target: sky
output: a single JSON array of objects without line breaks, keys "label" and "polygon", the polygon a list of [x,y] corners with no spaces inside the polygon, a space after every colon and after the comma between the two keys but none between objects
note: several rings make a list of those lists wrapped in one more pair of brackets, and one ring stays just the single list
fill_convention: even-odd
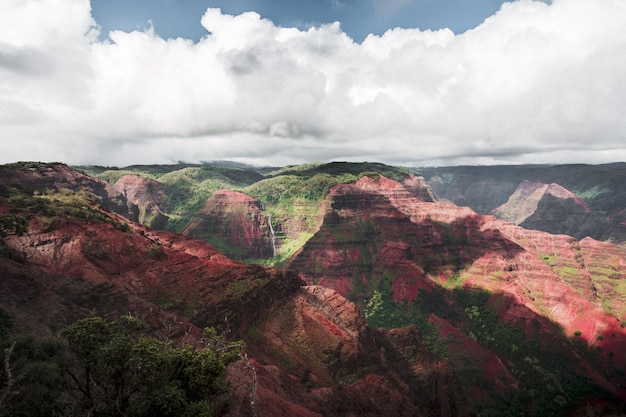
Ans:
[{"label": "sky", "polygon": [[397,27],[428,29],[434,30],[448,28],[458,34],[475,27],[497,11],[504,1],[497,0],[277,0],[92,0],[92,14],[101,29],[101,37],[106,38],[110,30],[122,30],[126,31],[141,30],[151,26],[159,36],[166,39],[181,37],[197,41],[207,35],[207,29],[201,25],[200,18],[208,8],[220,8],[223,13],[235,15],[254,10],[263,18],[271,20],[274,24],[283,27],[294,27],[303,30],[329,23],[340,22],[341,30],[357,42],[361,42],[369,34],[381,35],[389,29]]},{"label": "sky", "polygon": [[626,160],[626,0],[493,1],[489,0],[74,0],[2,0],[0,8],[0,163],[23,161],[56,161],[76,165],[125,165],[227,160],[251,164],[279,166],[316,161],[374,161],[407,166],[483,165],[538,163],[602,163]]}]

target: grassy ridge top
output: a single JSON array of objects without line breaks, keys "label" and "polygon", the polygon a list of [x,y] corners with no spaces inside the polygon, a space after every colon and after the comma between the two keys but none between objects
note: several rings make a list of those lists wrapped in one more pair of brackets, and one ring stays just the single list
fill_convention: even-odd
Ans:
[{"label": "grassy ridge top", "polygon": [[[258,199],[264,204],[297,198],[309,200],[318,200],[324,197],[330,188],[337,184],[354,182],[365,175],[375,177],[380,175],[400,181],[414,172],[409,168],[389,166],[381,163],[368,163],[333,162],[329,163],[311,163],[286,167],[268,172],[268,168],[260,168],[216,163],[206,164],[144,165],[135,165],[121,168],[111,167],[76,167],[86,174],[105,181],[112,185],[125,175],[134,175],[156,181],[162,185],[168,198],[166,210],[179,215],[200,210],[198,199],[206,201],[217,189],[228,189],[246,193]],[[194,199],[193,204],[187,204]]]},{"label": "grassy ridge top", "polygon": [[333,186],[344,183],[352,183],[364,176],[376,178],[381,175],[399,181],[414,173],[410,168],[389,166],[381,163],[363,162],[359,163],[347,162],[313,163],[276,168],[260,168],[237,164],[218,162],[199,164],[149,165],[135,165],[121,168],[101,167],[78,167],[83,173],[105,181],[112,185],[126,175],[135,175],[159,183],[165,196],[160,208],[169,218],[165,230],[180,232],[198,217],[209,199],[221,188],[244,193],[259,200],[277,231],[281,247],[278,256],[270,262],[277,265],[287,260],[313,234],[321,208],[321,203]]},{"label": "grassy ridge top", "polygon": [[311,163],[293,166],[284,167],[277,171],[269,174],[273,176],[284,175],[293,175],[305,177],[311,177],[320,174],[327,174],[336,177],[340,177],[348,175],[359,176],[363,174],[378,174],[399,181],[414,172],[410,168],[391,166],[380,163],[363,162],[359,163],[345,162],[331,162],[329,163]]}]

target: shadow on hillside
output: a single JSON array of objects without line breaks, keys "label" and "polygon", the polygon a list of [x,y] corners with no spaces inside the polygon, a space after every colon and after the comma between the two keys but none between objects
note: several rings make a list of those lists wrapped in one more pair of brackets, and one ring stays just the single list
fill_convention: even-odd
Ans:
[{"label": "shadow on hillside", "polygon": [[[518,415],[534,415],[538,416],[563,415],[584,405],[584,401],[601,399],[617,406],[626,403],[626,374],[616,364],[626,345],[625,341],[614,335],[599,348],[599,343],[585,339],[585,335],[567,337],[559,326],[503,293],[492,293],[479,289],[461,287],[460,274],[488,254],[492,260],[489,267],[497,269],[503,274],[514,272],[520,267],[518,255],[526,249],[508,239],[498,229],[483,229],[485,218],[479,215],[458,218],[449,223],[428,218],[414,222],[388,204],[380,195],[365,192],[336,197],[320,229],[291,263],[290,268],[298,270],[308,283],[317,283],[339,289],[351,288],[345,295],[360,307],[371,326],[391,329],[414,325],[420,330],[422,339],[432,351],[450,361],[469,401],[478,392],[487,393],[488,400],[483,402],[480,415]],[[472,355],[471,343],[476,343],[494,354],[516,383],[509,383],[504,374],[490,375]],[[384,344],[394,370],[407,381],[417,377],[411,371],[411,360],[393,344]],[[449,323],[452,331],[442,331],[441,324]],[[379,296],[373,304],[375,293]]]},{"label": "shadow on hillside", "polygon": [[[430,291],[422,291],[411,304],[406,302],[387,304],[384,314],[404,324],[409,323],[419,329],[421,343],[450,364],[467,400],[475,406],[478,415],[517,415],[536,416],[563,415],[585,407],[621,412],[626,412],[625,369],[618,368],[613,361],[613,355],[622,354],[625,344],[623,339],[616,339],[601,348],[608,350],[605,356],[595,344],[590,347],[582,336],[567,337],[558,325],[516,303],[513,298],[501,293],[492,293],[480,289],[462,288],[451,290],[437,287]],[[390,343],[384,337],[380,342],[385,348],[390,366],[409,385],[420,377],[411,371],[412,358],[406,355],[406,348]],[[508,308],[516,308],[520,317],[517,323],[503,322],[502,316]]]},{"label": "shadow on hillside", "polygon": [[401,279],[404,286],[423,285],[420,281],[428,274],[454,277],[459,272],[489,252],[495,253],[506,268],[516,268],[510,261],[525,249],[506,238],[496,229],[481,230],[484,221],[482,215],[469,216],[446,223],[429,217],[415,223],[394,207],[383,197],[376,193],[365,193],[336,196],[333,202],[333,209],[327,213],[322,226],[314,236],[310,238],[296,257],[291,260],[288,267],[304,275],[307,283],[316,283],[323,278],[327,281],[344,280],[348,277],[353,277],[351,298],[357,300],[371,297],[373,289],[384,290],[370,287],[367,282],[390,276],[394,279]]}]

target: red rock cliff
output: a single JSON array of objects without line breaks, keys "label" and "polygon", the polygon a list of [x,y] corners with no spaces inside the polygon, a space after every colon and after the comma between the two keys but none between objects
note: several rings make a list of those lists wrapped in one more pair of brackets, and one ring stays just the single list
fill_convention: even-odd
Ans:
[{"label": "red rock cliff", "polygon": [[[568,236],[528,230],[489,216],[478,215],[469,209],[442,202],[424,202],[413,197],[401,184],[381,177],[378,181],[365,177],[354,184],[339,185],[331,190],[323,223],[318,231],[289,264],[307,283],[325,285],[358,302],[362,296],[370,297],[366,289],[373,285],[390,285],[395,302],[413,302],[421,292],[441,292],[442,288],[479,288],[490,292],[494,303],[498,297],[506,302],[498,305],[501,320],[526,330],[529,335],[537,330],[547,338],[554,331],[562,331],[567,337],[581,340],[598,351],[605,362],[602,366],[626,369],[626,355],[622,352],[626,342],[624,299],[621,283],[626,277],[626,250],[622,247],[587,239],[580,241]],[[587,372],[590,377],[617,394],[626,397],[617,380],[608,383],[603,376]]]},{"label": "red rock cliff", "polygon": [[268,258],[273,255],[275,242],[271,233],[270,220],[263,212],[259,201],[245,194],[227,190],[219,190],[210,198],[199,217],[193,221],[183,230],[183,234],[206,241],[211,242],[222,249],[225,253],[238,259],[263,258]]}]

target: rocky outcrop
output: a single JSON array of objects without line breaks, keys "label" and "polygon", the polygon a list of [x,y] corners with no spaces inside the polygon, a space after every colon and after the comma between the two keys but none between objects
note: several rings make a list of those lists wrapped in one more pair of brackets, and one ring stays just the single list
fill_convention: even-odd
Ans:
[{"label": "rocky outcrop", "polygon": [[30,193],[39,192],[68,190],[72,191],[87,190],[99,198],[103,207],[108,210],[120,213],[124,213],[126,209],[126,199],[114,192],[111,186],[105,182],[83,174],[62,163],[28,163],[27,162],[0,166],[0,184],[17,185]]},{"label": "rocky outcrop", "polygon": [[411,195],[419,200],[427,202],[436,202],[437,198],[435,193],[422,176],[417,176],[412,174],[405,178],[402,183],[404,187]]},{"label": "rocky outcrop", "polygon": [[[594,240],[535,231],[443,201],[438,201],[417,176],[397,182],[381,176],[363,177],[354,183],[334,186],[322,206],[316,232],[290,262],[290,272],[237,262],[221,254],[215,247],[188,236],[155,231],[103,210],[95,200],[84,200],[89,207],[63,206],[52,215],[39,215],[32,192],[45,184],[72,190],[97,186],[61,166],[38,166],[34,175],[24,168],[9,175],[33,186],[22,206],[13,206],[13,200],[0,197],[0,215],[10,213],[29,218],[28,234],[8,237],[5,244],[22,257],[22,263],[0,257],[0,307],[14,314],[24,326],[50,335],[75,319],[94,313],[113,318],[130,312],[148,321],[166,339],[183,339],[205,326],[216,326],[228,338],[244,337],[248,354],[228,369],[236,400],[232,415],[268,416],[283,415],[324,416],[349,415],[470,416],[479,409],[497,416],[515,402],[518,412],[533,410],[592,410],[598,399],[613,405],[626,402],[625,309],[626,252],[623,247]],[[212,228],[211,236],[241,237],[240,248],[248,241],[261,241],[269,224],[258,201],[239,193],[221,191],[205,208],[208,217],[234,220],[224,226],[204,218],[189,226]],[[118,192],[124,215],[128,215],[128,196],[143,202],[140,187],[149,185],[127,177],[126,194]],[[371,328],[363,316],[398,325],[390,329]],[[381,296],[379,305],[371,304],[375,292]],[[158,191],[149,193],[158,206]],[[563,198],[558,191],[543,196]],[[582,384],[583,388],[569,389],[570,384]]]},{"label": "rocky outcrop", "polygon": [[195,219],[184,229],[182,233],[192,237],[212,243],[226,254],[237,259],[262,259],[269,258],[274,255],[276,242],[273,229],[271,225],[271,219],[264,214],[259,201],[243,193],[226,190],[218,190],[209,200],[199,216]]},{"label": "rocky outcrop", "polygon": [[579,206],[584,213],[589,213],[590,209],[583,199],[574,195],[574,194],[557,184],[546,184],[533,182],[526,180],[521,183],[505,204],[498,207],[490,212],[494,215],[504,220],[512,222],[519,225],[536,213],[541,200],[551,195],[554,199],[569,200],[573,200],[573,203]]},{"label": "rocky outcrop", "polygon": [[528,228],[556,233],[565,233],[580,239],[588,236],[598,240],[617,242],[626,242],[626,228],[624,212],[626,205],[626,193],[622,185],[626,180],[626,163],[616,163],[603,165],[545,165],[458,167],[424,168],[420,170],[439,198],[448,200],[458,205],[467,205],[482,215],[492,213]]},{"label": "rocky outcrop", "polygon": [[611,226],[606,218],[593,213],[586,201],[558,184],[546,184],[528,181],[523,181],[505,204],[493,210],[492,214],[504,220],[513,222],[527,229],[546,231],[553,234],[568,234],[579,239],[589,236],[606,236]]},{"label": "rocky outcrop", "polygon": [[[325,416],[348,415],[371,416],[429,416],[470,415],[469,409],[459,390],[459,385],[447,361],[437,358],[424,346],[420,332],[414,327],[389,331],[371,329],[353,304],[333,290],[318,286],[309,286],[304,288],[281,307],[264,323],[246,334],[246,345],[254,361],[247,365],[240,363],[233,367],[232,380],[240,399],[232,415],[285,415]],[[248,397],[254,392],[254,403]],[[276,362],[277,353],[281,360]]]},{"label": "rocky outcrop", "polygon": [[[276,302],[299,288],[301,282],[293,275],[269,268],[235,262],[221,254],[208,244],[182,235],[155,231],[129,222],[128,231],[120,230],[115,223],[90,222],[73,219],[60,219],[45,227],[36,217],[30,220],[29,234],[22,236],[11,236],[5,243],[23,256],[26,264],[62,277],[86,282],[91,286],[110,287],[130,297],[137,297],[150,302],[193,323],[198,327],[213,326],[231,331],[234,337],[263,318],[265,312]],[[84,308],[104,308],[119,312],[124,310],[103,301]],[[124,217],[112,215],[122,225]]]},{"label": "rocky outcrop", "polygon": [[126,201],[127,212],[122,214],[133,221],[155,229],[165,229],[168,220],[168,216],[164,214],[160,208],[165,198],[164,190],[159,183],[153,180],[147,179],[134,175],[125,175],[116,182],[109,192],[109,198]]},{"label": "rocky outcrop", "polygon": [[[589,370],[595,367],[626,369],[626,357],[617,350],[626,344],[626,331],[621,324],[626,318],[623,314],[621,296],[615,296],[626,276],[626,270],[620,267],[626,260],[625,248],[588,239],[580,241],[568,236],[528,230],[490,216],[481,216],[469,209],[442,202],[424,202],[412,197],[399,183],[381,177],[378,181],[365,177],[354,184],[339,185],[331,190],[323,224],[289,265],[304,281],[332,288],[355,302],[371,299],[373,290],[387,292],[397,304],[420,302],[447,316],[450,321],[435,317],[430,322],[447,331],[439,334],[446,340],[449,336],[465,346],[471,346],[471,341],[458,335],[468,333],[473,311],[470,304],[464,311],[455,310],[456,296],[452,289],[471,291],[478,289],[489,294],[489,309],[497,311],[500,320],[525,331],[528,338],[541,337],[554,346],[562,346],[556,334],[563,334],[597,350],[596,366],[579,362],[578,371],[615,394],[626,399],[618,374],[612,374],[611,381]],[[476,355],[470,355],[476,362],[474,369],[489,369],[488,379],[506,382],[507,387],[515,386],[515,378],[508,373],[503,359],[476,344]],[[568,357],[578,357],[569,347]],[[461,362],[452,361],[460,372]],[[440,300],[424,304],[424,300]],[[604,247],[604,256],[598,246]]]}]

